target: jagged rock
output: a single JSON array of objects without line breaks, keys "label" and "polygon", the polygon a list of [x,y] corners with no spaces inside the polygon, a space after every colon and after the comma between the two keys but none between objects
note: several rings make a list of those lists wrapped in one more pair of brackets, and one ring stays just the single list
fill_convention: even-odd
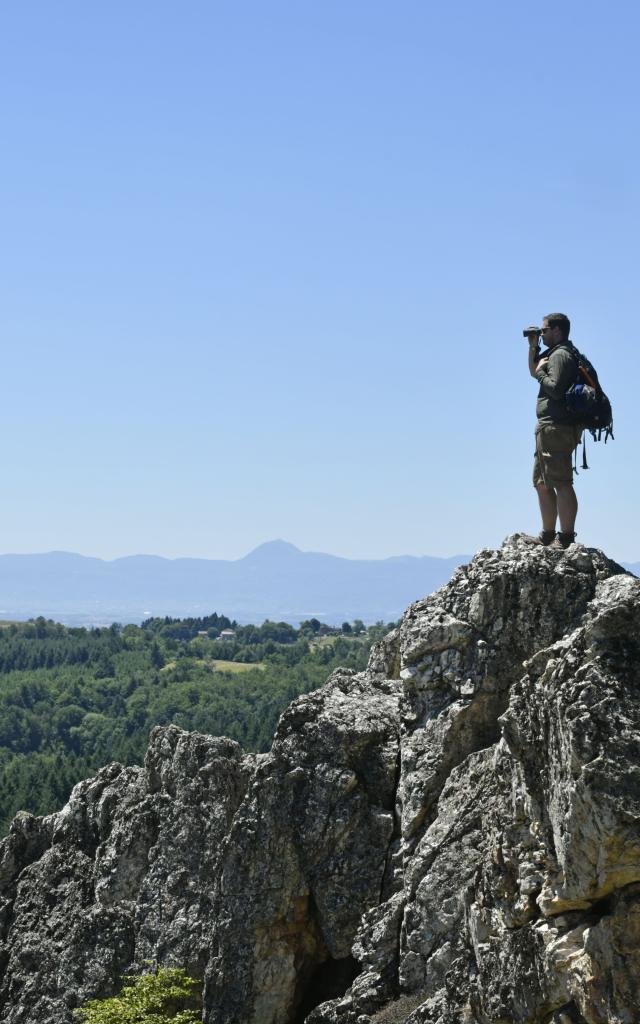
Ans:
[{"label": "jagged rock", "polygon": [[181,966],[203,979],[203,1020],[209,1024],[498,1024],[629,1024],[640,1019],[640,583],[598,552],[575,544],[563,553],[532,545],[516,534],[498,551],[483,551],[439,592],[411,606],[397,629],[374,647],[365,673],[337,671],[323,688],[295,701],[283,715],[270,754],[245,758],[236,744],[171,728],[154,730],[143,770],[112,765],[76,788],[65,810],[42,820],[19,814],[0,848],[2,1021],[71,1024],[71,1010],[86,998],[114,992],[118,975],[149,960]]},{"label": "jagged rock", "polygon": [[270,755],[263,761],[245,801],[235,818],[223,855],[213,927],[212,959],[207,978],[206,1004],[214,1021],[256,1020],[264,1024],[278,1024],[303,1014],[309,1002],[309,990],[330,993],[334,979],[351,981],[355,968],[350,949],[363,912],[380,901],[393,829],[398,750],[398,683],[378,690],[363,677],[342,671],[334,674],[324,689],[297,699],[282,717]]},{"label": "jagged rock", "polygon": [[183,966],[202,978],[208,956],[204,933],[209,924],[210,900],[220,847],[245,792],[255,759],[243,757],[238,743],[168,728],[153,731],[144,769],[109,765],[96,778],[75,786],[68,805],[59,813],[41,819],[19,814],[0,848],[0,920],[2,927],[0,1007],[6,1024],[72,1021],[72,1009],[91,997],[116,991],[122,974],[133,964],[149,960]]}]

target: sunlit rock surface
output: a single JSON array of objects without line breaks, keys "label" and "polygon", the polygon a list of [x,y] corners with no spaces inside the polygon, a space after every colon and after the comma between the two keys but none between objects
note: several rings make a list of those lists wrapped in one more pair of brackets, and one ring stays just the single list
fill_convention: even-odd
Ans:
[{"label": "sunlit rock surface", "polygon": [[67,807],[46,819],[19,815],[0,848],[2,1022],[72,1024],[72,1010],[88,998],[116,992],[120,975],[149,961],[182,966],[203,981],[203,1020],[209,1024],[420,1024],[631,1024],[640,1020],[640,582],[595,550],[573,545],[566,553],[542,548],[516,535],[498,551],[483,551],[441,590],[409,607],[399,628],[374,648],[366,673],[335,672],[324,688],[295,700],[284,714],[269,755],[244,756],[237,744],[168,727],[153,731],[144,769],[112,765],[76,788]]}]

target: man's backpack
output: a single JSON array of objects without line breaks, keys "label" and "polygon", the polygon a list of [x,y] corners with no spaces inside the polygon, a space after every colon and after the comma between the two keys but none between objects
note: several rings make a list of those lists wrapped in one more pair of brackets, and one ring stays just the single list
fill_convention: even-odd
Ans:
[{"label": "man's backpack", "polygon": [[[604,436],[605,444],[609,438],[614,439],[612,409],[610,401],[600,386],[597,373],[593,365],[570,341],[569,344],[577,365],[576,378],[565,393],[565,405],[576,426],[583,428],[583,446],[582,469],[588,469],[586,454],[586,431],[590,432],[594,441],[599,441]],[[577,447],[574,458],[574,471],[577,475]]]},{"label": "man's backpack", "polygon": [[600,440],[604,433],[605,444],[610,436],[614,440],[612,410],[610,401],[600,386],[597,373],[591,362],[570,343],[571,350],[577,364],[577,377],[565,393],[565,402],[567,409],[576,425],[582,427],[590,432],[595,440]]}]

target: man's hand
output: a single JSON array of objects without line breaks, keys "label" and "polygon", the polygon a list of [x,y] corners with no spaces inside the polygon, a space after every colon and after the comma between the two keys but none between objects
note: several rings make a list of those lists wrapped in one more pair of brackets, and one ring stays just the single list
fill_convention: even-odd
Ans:
[{"label": "man's hand", "polygon": [[548,357],[538,361],[539,351],[539,340],[538,336],[529,336],[528,365],[529,372],[531,377],[535,378],[537,371],[541,366],[546,365]]},{"label": "man's hand", "polygon": [[536,368],[536,372],[542,368],[546,366],[549,361],[549,357],[544,357],[537,362]]}]

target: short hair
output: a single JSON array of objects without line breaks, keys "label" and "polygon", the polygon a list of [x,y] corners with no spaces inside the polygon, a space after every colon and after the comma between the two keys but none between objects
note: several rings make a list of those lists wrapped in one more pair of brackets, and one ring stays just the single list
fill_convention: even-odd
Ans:
[{"label": "short hair", "polygon": [[569,319],[564,313],[553,313],[548,315],[545,317],[549,327],[560,327],[564,341],[569,341],[570,328],[571,324]]}]

